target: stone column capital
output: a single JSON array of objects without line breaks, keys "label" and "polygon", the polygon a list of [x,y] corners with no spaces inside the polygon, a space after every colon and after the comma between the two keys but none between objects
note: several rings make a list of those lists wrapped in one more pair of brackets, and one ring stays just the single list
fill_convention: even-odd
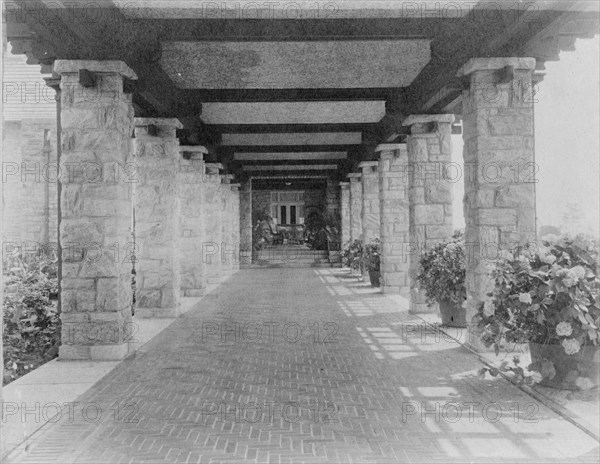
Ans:
[{"label": "stone column capital", "polygon": [[453,114],[421,114],[419,115],[411,115],[401,124],[404,126],[410,126],[412,135],[433,133],[439,130],[440,127],[444,127],[450,130],[450,125],[454,122],[455,118]]},{"label": "stone column capital", "polygon": [[515,69],[532,71],[535,70],[536,62],[536,58],[526,57],[486,57],[484,58],[472,58],[465,63],[457,72],[457,77],[466,77],[477,71],[494,71],[508,67]]},{"label": "stone column capital", "polygon": [[406,144],[380,144],[375,148],[375,153],[379,153],[380,160],[386,158],[392,158],[399,155],[402,151],[406,152],[407,150]]},{"label": "stone column capital", "polygon": [[378,161],[364,161],[359,163],[358,167],[363,170],[363,174],[365,172],[369,172],[371,167],[378,167],[379,163]]},{"label": "stone column capital", "polygon": [[240,190],[241,186],[241,184],[239,183],[232,183],[234,184],[229,184],[232,190],[232,191],[237,192]]},{"label": "stone column capital", "polygon": [[176,139],[176,129],[180,129],[184,127],[179,120],[175,118],[134,118],[134,128],[135,136],[146,136]]},{"label": "stone column capital", "polygon": [[77,73],[81,70],[85,70],[97,73],[118,74],[125,78],[133,80],[137,80],[137,75],[125,62],[118,60],[97,61],[91,60],[56,60],[54,63],[53,71],[60,75],[72,73]]},{"label": "stone column capital", "polygon": [[362,174],[360,173],[349,173],[347,176],[347,177],[350,181],[351,182],[357,182],[361,180]]},{"label": "stone column capital", "polygon": [[350,184],[348,183],[350,182],[339,182],[339,186],[340,186],[342,190],[346,190],[349,189]]},{"label": "stone column capital", "polygon": [[224,184],[230,184],[233,179],[234,179],[235,175],[231,174],[225,174],[221,176],[221,182]]},{"label": "stone column capital", "polygon": [[137,127],[149,126],[151,125],[171,128],[182,129],[183,127],[182,123],[176,118],[134,118],[134,125]]},{"label": "stone column capital", "polygon": [[205,166],[207,174],[211,175],[213,174],[218,175],[220,169],[223,169],[223,165],[220,163],[205,163]]},{"label": "stone column capital", "polygon": [[180,146],[179,149],[180,153],[185,159],[202,160],[204,154],[208,154],[208,149],[203,146]]},{"label": "stone column capital", "polygon": [[400,150],[407,147],[406,146],[405,144],[397,143],[386,143],[384,144],[379,144],[375,149],[375,153],[381,152],[384,151],[391,151]]}]

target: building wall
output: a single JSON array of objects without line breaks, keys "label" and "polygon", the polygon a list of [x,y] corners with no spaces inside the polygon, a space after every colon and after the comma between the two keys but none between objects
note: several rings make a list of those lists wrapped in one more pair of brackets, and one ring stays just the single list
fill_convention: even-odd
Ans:
[{"label": "building wall", "polygon": [[3,85],[3,103],[2,107],[3,129],[2,151],[3,157],[3,172],[2,187],[3,191],[2,240],[6,243],[14,243],[23,248],[23,252],[56,245],[58,238],[57,224],[58,218],[58,193],[56,141],[56,103],[54,90],[46,86],[39,65],[27,65],[25,55],[11,55],[9,43],[7,49],[4,54]]},{"label": "building wall", "polygon": [[21,244],[27,242],[26,248],[31,250],[35,246],[44,246],[57,243],[58,195],[58,178],[56,146],[56,119],[29,119],[5,121],[3,125],[3,207],[3,241]]}]

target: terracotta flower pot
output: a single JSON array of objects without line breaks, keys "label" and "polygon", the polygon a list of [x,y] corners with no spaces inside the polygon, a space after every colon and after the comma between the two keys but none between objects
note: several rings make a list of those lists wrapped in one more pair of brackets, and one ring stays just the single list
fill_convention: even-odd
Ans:
[{"label": "terracotta flower pot", "polygon": [[[587,389],[599,386],[600,366],[600,347],[592,345],[582,346],[579,352],[572,355],[566,354],[562,345],[558,344],[549,344],[529,343],[531,358],[533,365],[532,369],[542,371],[542,360],[547,360],[552,362],[554,371],[552,378],[544,378],[540,385],[559,389],[578,390],[583,387]],[[553,367],[548,367],[551,371]],[[590,380],[582,380],[586,378]]]},{"label": "terracotta flower pot", "polygon": [[451,327],[459,327],[463,328],[466,327],[466,310],[459,305],[455,303],[450,300],[443,300],[438,302],[442,321],[442,326]]},{"label": "terracotta flower pot", "polygon": [[376,287],[380,287],[380,275],[381,277],[380,271],[370,270],[368,271],[370,280],[371,286]]}]

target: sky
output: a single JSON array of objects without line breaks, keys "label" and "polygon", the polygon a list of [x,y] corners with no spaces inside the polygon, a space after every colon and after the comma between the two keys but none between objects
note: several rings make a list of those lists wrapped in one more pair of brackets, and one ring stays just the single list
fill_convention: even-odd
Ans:
[{"label": "sky", "polygon": [[[559,62],[546,62],[545,77],[539,85],[535,100],[535,155],[538,168],[536,195],[538,226],[545,225],[561,226],[564,213],[568,203],[577,203],[583,214],[581,228],[586,232],[600,235],[600,87],[599,67],[600,47],[599,36],[592,39],[578,39],[575,45],[576,51],[561,52]],[[461,182],[454,184],[454,218],[455,228],[464,227],[462,204],[464,189]],[[454,135],[453,140],[453,162],[462,162],[462,135]]]}]

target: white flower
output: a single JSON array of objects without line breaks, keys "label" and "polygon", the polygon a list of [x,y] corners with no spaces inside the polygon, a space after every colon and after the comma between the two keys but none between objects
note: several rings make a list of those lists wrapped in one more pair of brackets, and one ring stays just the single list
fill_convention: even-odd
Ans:
[{"label": "white flower", "polygon": [[519,296],[519,301],[523,303],[531,304],[532,303],[532,299],[530,294],[528,293],[520,293]]},{"label": "white flower", "polygon": [[574,267],[569,271],[572,272],[578,279],[582,279],[585,277],[586,273],[585,269],[581,266],[579,265]]},{"label": "white flower", "polygon": [[541,373],[537,371],[531,371],[530,377],[533,383],[540,383],[543,379],[543,377]]},{"label": "white flower", "polygon": [[13,370],[17,370],[18,368],[17,364],[14,362],[13,361],[12,368]]},{"label": "white flower", "polygon": [[562,345],[567,355],[571,355],[575,354],[580,351],[580,346],[579,342],[575,339],[567,338],[562,341]]},{"label": "white flower", "polygon": [[588,390],[594,387],[595,386],[594,382],[590,379],[586,377],[578,377],[575,381],[576,386],[580,388],[582,390]]},{"label": "white flower", "polygon": [[541,261],[547,264],[551,265],[556,261],[556,257],[553,254],[549,253],[542,258]]},{"label": "white flower", "polygon": [[571,335],[573,331],[572,327],[570,323],[566,321],[563,321],[556,325],[556,331],[557,335],[562,336],[567,336]]},{"label": "white flower", "polygon": [[562,281],[565,286],[567,287],[571,287],[577,284],[577,283],[579,279],[575,273],[571,270],[568,270],[565,276]]}]

